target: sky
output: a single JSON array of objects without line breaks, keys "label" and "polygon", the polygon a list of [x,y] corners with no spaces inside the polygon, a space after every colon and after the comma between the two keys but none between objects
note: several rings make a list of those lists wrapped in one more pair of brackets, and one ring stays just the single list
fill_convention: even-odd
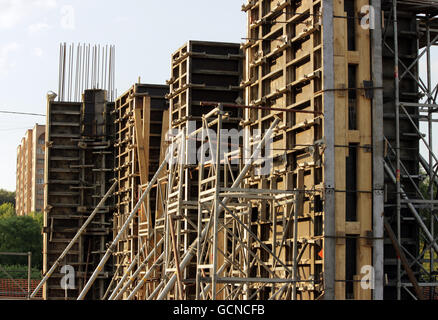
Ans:
[{"label": "sky", "polygon": [[[71,43],[110,44],[116,45],[116,86],[118,93],[124,92],[140,78],[143,83],[164,84],[170,77],[170,55],[189,40],[242,42],[246,32],[246,19],[241,7],[243,0],[170,0],[164,1],[131,0],[0,0],[0,110],[46,114],[46,92],[51,91],[56,92],[58,87],[59,42]],[[0,149],[2,153],[0,157],[0,188],[15,190],[16,150],[27,129],[33,127],[36,123],[45,124],[45,117],[0,114]],[[433,70],[438,70],[438,53],[433,53]],[[435,131],[434,151],[438,146],[438,127]],[[438,79],[438,72],[433,72],[434,84]],[[426,132],[427,128],[422,124],[421,131]],[[422,145],[423,152],[427,149]]]},{"label": "sky", "polygon": [[[246,19],[241,7],[243,0],[174,0],[160,1],[137,0],[0,0],[0,110],[46,114],[46,95],[48,91],[58,92],[58,78],[59,42],[71,43],[110,44],[116,45],[116,86],[118,93],[124,92],[140,78],[142,83],[164,84],[170,77],[171,54],[189,40],[236,42],[240,43],[246,32]],[[36,116],[0,114],[0,170],[0,188],[15,191],[16,155],[17,147],[28,128],[32,128],[36,123],[45,124],[45,118]]]}]

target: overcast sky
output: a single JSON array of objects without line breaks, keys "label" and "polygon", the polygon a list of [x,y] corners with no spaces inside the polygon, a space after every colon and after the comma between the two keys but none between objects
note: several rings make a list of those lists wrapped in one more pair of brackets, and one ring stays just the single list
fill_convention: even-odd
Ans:
[{"label": "overcast sky", "polygon": [[[140,76],[142,82],[164,84],[170,73],[170,55],[188,40],[243,42],[242,37],[245,37],[245,15],[241,10],[242,0],[171,0],[165,1],[131,0],[0,0],[0,110],[40,113],[46,113],[46,93],[51,90],[56,92],[58,87],[58,59],[60,42],[75,43],[112,44],[116,45],[116,86],[118,93],[125,92]],[[0,114],[0,166],[1,170],[0,187],[15,191],[16,149],[27,129],[33,127],[36,123],[45,124],[45,117],[9,115]],[[433,56],[434,70],[438,70],[438,55],[435,51]],[[438,135],[435,133],[434,149],[438,146]],[[434,81],[438,78],[438,73],[434,71]]]},{"label": "overcast sky", "polygon": [[[163,84],[170,76],[170,55],[188,40],[243,42],[246,21],[245,15],[241,10],[242,0],[170,0],[164,1],[132,0],[0,0],[0,110],[40,113],[46,113],[46,93],[51,90],[57,92],[58,84],[58,59],[60,42],[75,43],[112,44],[116,45],[116,86],[119,93],[124,92],[141,76],[141,82]],[[0,114],[0,149],[2,153],[0,157],[0,187],[15,191],[16,149],[27,128],[33,127],[36,123],[45,124],[45,117],[8,115]]]}]

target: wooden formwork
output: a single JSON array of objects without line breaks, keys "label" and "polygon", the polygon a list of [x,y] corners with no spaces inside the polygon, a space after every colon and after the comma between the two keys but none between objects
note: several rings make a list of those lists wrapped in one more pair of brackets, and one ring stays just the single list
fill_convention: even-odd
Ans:
[{"label": "wooden formwork", "polygon": [[[141,186],[147,184],[158,168],[162,153],[166,151],[162,149],[162,135],[168,122],[168,104],[164,97],[168,92],[168,86],[164,85],[140,84],[136,83],[116,100],[115,119],[115,176],[119,183],[115,193],[116,197],[116,209],[114,213],[114,236],[116,235],[137,202],[141,191]],[[154,189],[145,203],[137,216],[132,222],[130,226],[118,244],[115,254],[115,267],[119,271],[115,276],[116,281],[120,279],[144,242],[151,241],[148,237],[151,231],[149,227],[153,224],[147,222],[155,220],[156,196],[156,189]],[[150,249],[148,244],[146,252]]]},{"label": "wooden formwork", "polygon": [[[361,267],[372,264],[372,199],[371,98],[373,90],[370,81],[370,47],[369,30],[360,27],[360,9],[369,2],[364,0],[326,2],[321,0],[281,1],[250,1],[242,7],[248,17],[248,41],[243,45],[246,53],[245,101],[247,105],[288,109],[282,112],[263,109],[248,109],[245,114],[245,128],[250,133],[258,130],[265,131],[278,115],[282,120],[282,126],[273,137],[273,172],[267,176],[254,177],[249,183],[251,187],[262,189],[297,190],[302,192],[302,203],[298,218],[298,228],[297,233],[299,248],[303,250],[298,266],[299,277],[303,280],[315,280],[312,284],[302,282],[298,286],[298,299],[314,299],[321,298],[330,284],[334,282],[334,299],[371,299],[371,290],[364,290],[360,288]],[[256,208],[253,226],[259,236],[273,246],[283,239],[274,231],[285,227],[285,213],[281,208],[269,207],[262,204]],[[325,243],[335,237],[335,258],[329,267],[336,270],[334,278],[326,275],[326,258],[323,254]],[[332,149],[334,160],[334,187],[326,182],[326,164]],[[333,112],[334,137],[325,136],[326,117]],[[333,191],[335,200],[334,212],[327,211],[326,198]],[[326,219],[334,219],[335,235],[324,228],[327,224]],[[291,265],[292,246],[289,245],[283,258]],[[324,9],[334,22],[324,24],[323,15]],[[334,95],[334,104],[325,98],[328,91]],[[289,244],[294,236],[291,229],[287,234]],[[324,39],[323,35],[332,35],[334,40]],[[323,74],[330,67],[334,74]],[[327,146],[333,137],[334,145]]]},{"label": "wooden formwork", "polygon": [[[86,90],[83,95],[83,103],[77,103],[48,101],[46,132],[44,225],[43,272],[46,273],[60,255],[109,188],[109,184],[113,176],[113,153],[111,139],[112,132],[110,114],[114,105],[106,102],[106,92],[102,90]],[[57,269],[44,286],[44,298],[53,300],[76,299],[80,291],[105,252],[105,244],[110,238],[110,213],[112,209],[111,200],[108,200],[105,206],[101,207],[93,221],[68,253],[60,268],[67,265],[73,267],[73,271],[69,269],[64,270],[63,274]],[[88,296],[92,299],[98,299],[103,296],[106,281],[111,274],[111,264],[101,274],[95,286]],[[61,285],[61,279],[66,272],[71,276],[74,271],[74,289],[65,290]]]},{"label": "wooden formwork", "polygon": [[[188,121],[195,121],[199,124],[203,114],[207,113],[213,108],[209,106],[201,106],[201,102],[209,101],[227,103],[243,103],[239,81],[242,76],[242,63],[243,55],[238,44],[232,43],[197,41],[189,41],[172,55],[171,68],[171,77],[168,81],[170,92],[168,96],[170,104],[170,128],[184,128]],[[241,120],[240,113],[235,109],[224,109],[230,113],[229,123],[237,123]]]}]

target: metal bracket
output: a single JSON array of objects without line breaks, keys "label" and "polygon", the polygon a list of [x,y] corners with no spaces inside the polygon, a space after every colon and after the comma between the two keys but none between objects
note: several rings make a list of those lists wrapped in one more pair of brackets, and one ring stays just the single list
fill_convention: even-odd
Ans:
[{"label": "metal bracket", "polygon": [[374,97],[374,88],[373,81],[369,81],[365,80],[363,81],[363,85],[365,89],[365,97],[368,99],[373,99]]}]

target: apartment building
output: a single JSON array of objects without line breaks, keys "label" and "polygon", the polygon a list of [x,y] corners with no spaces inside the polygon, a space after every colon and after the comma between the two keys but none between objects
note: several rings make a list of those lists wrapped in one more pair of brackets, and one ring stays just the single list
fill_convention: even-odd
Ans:
[{"label": "apartment building", "polygon": [[26,133],[17,149],[16,194],[16,211],[17,215],[27,215],[33,212],[38,212],[43,210],[44,204],[44,163],[45,141],[45,126],[37,124],[33,128],[26,131]]}]

